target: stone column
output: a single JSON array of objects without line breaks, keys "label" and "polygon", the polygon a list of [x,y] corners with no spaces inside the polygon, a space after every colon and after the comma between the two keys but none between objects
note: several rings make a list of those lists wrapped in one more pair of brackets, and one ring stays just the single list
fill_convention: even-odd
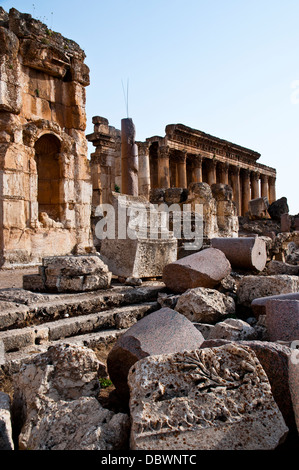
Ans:
[{"label": "stone column", "polygon": [[276,201],[276,177],[269,177],[269,203],[271,204]]},{"label": "stone column", "polygon": [[230,167],[231,171],[231,175],[233,192],[233,199],[236,205],[237,211],[237,213],[240,217],[241,213],[241,209],[240,196],[241,191],[240,184],[240,168],[236,166],[232,166]]},{"label": "stone column", "polygon": [[194,165],[192,179],[194,180],[191,182],[195,182],[198,183],[202,182],[202,158],[200,155],[196,155],[193,157],[193,161]]},{"label": "stone column", "polygon": [[122,187],[122,193],[127,195],[138,196],[138,148],[135,142],[135,127],[131,118],[127,118],[121,120],[121,146]]},{"label": "stone column", "polygon": [[267,197],[265,198],[269,199],[268,182],[268,176],[262,174],[261,177],[261,197]]},{"label": "stone column", "polygon": [[207,181],[210,186],[213,184],[216,184],[217,181],[216,176],[216,161],[214,160],[207,160],[207,166],[208,172],[207,177],[208,181]]},{"label": "stone column", "polygon": [[258,172],[254,171],[252,171],[251,174],[251,199],[255,199],[260,197],[260,192],[259,183],[260,175]]},{"label": "stone column", "polygon": [[181,188],[187,188],[187,181],[186,164],[187,152],[182,151],[181,153],[180,151],[177,157],[178,163],[178,187]]},{"label": "stone column", "polygon": [[169,147],[167,146],[161,146],[158,150],[158,187],[161,188],[169,188],[170,186],[170,181],[169,160]]},{"label": "stone column", "polygon": [[223,184],[228,185],[229,183],[228,173],[229,167],[228,163],[220,162],[219,161],[218,168],[219,166],[220,183]]},{"label": "stone column", "polygon": [[242,204],[241,208],[242,212],[242,214],[244,217],[247,211],[248,213],[249,207],[249,201],[251,200],[250,185],[250,174],[249,170],[245,169],[244,168],[241,172],[242,192]]},{"label": "stone column", "polygon": [[146,142],[138,142],[138,175],[139,191],[139,195],[144,196],[149,199],[151,186],[150,179],[150,174],[149,151],[149,144]]}]

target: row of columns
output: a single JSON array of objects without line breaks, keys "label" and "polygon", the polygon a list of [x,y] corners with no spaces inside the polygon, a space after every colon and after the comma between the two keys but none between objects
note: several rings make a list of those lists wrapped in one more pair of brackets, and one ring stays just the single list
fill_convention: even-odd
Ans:
[{"label": "row of columns", "polygon": [[[174,161],[176,165],[176,187],[187,188],[190,182],[205,182],[211,185],[217,183],[228,184],[232,186],[234,199],[239,215],[244,215],[248,210],[250,200],[260,197],[266,197],[270,204],[276,200],[276,180],[275,176],[270,176],[261,173],[256,170],[252,170],[229,164],[228,162],[221,162],[216,159],[205,158],[199,155],[190,155],[185,151],[170,150],[168,146],[159,146],[155,156],[157,168],[156,187],[163,188],[167,188],[171,187],[170,163]],[[139,186],[143,185],[142,193],[146,195],[146,193],[151,187],[149,154],[147,145],[139,146]],[[187,165],[191,165],[189,172],[192,181],[187,181]]]}]

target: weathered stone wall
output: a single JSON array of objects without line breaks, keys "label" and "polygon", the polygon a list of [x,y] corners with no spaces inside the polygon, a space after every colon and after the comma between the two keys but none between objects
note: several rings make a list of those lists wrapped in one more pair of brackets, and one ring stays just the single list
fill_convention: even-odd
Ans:
[{"label": "weathered stone wall", "polygon": [[85,53],[76,43],[48,29],[46,25],[14,9],[7,13],[0,7],[0,192],[1,206],[0,265],[21,264],[40,261],[43,256],[66,254],[74,250],[78,252],[91,249],[90,223],[90,213],[92,189],[87,144],[84,132],[86,127],[85,102],[85,88],[89,83],[89,68],[84,64]]}]

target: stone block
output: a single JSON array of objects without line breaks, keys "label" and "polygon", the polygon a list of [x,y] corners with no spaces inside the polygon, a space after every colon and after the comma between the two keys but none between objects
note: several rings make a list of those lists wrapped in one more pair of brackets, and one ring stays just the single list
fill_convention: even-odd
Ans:
[{"label": "stone block", "polygon": [[288,204],[287,199],[286,197],[282,197],[271,204],[268,208],[268,212],[272,220],[275,220],[279,222],[281,221],[281,215],[289,213],[289,208]]},{"label": "stone block", "polygon": [[288,430],[282,415],[273,397],[268,379],[254,352],[250,348],[233,344],[227,344],[223,346],[148,357],[137,362],[130,370],[128,381],[130,389],[130,397],[131,433],[130,446],[132,450],[252,450],[260,450],[275,449],[286,438]]},{"label": "stone block", "polygon": [[246,270],[252,270],[263,271],[266,265],[267,259],[267,250],[265,241],[258,237],[241,237],[239,238],[213,238],[211,241],[211,246],[222,251],[225,255],[231,264],[232,268],[236,268]]},{"label": "stone block", "polygon": [[240,341],[246,339],[256,339],[257,335],[255,329],[246,322],[242,320],[230,318],[218,323],[217,323],[211,332],[209,336],[209,340],[212,339],[225,339],[233,341],[235,340]]},{"label": "stone block", "polygon": [[8,394],[0,392],[0,451],[9,450],[14,450],[14,445],[12,435],[11,415],[10,398]]},{"label": "stone block", "polygon": [[108,373],[119,395],[124,401],[129,399],[129,391],[127,383],[127,378],[129,370],[133,364],[145,357],[160,354],[165,354],[198,348],[204,340],[202,335],[185,316],[169,308],[163,308],[146,316],[140,320],[122,335],[108,355],[107,362]]},{"label": "stone block", "polygon": [[23,289],[36,292],[42,292],[45,290],[45,286],[43,277],[39,274],[33,274],[29,275],[24,275],[23,278]]},{"label": "stone block", "polygon": [[47,257],[43,259],[43,265],[46,270],[46,275],[48,270],[56,270],[51,272],[51,274],[61,274],[67,277],[71,277],[84,275],[97,273],[108,272],[108,269],[101,259],[98,255],[77,256],[73,255],[74,256],[57,256]]},{"label": "stone block", "polygon": [[235,303],[232,297],[227,296],[213,289],[198,287],[199,288],[190,289],[181,295],[180,295],[176,304],[175,310],[184,315],[191,321],[194,322],[213,324],[219,321],[227,316],[235,313]]},{"label": "stone block", "polygon": [[252,220],[267,218],[268,218],[268,212],[269,202],[267,198],[265,197],[260,197],[262,198],[257,198],[249,201],[249,218]]},{"label": "stone block", "polygon": [[285,294],[281,294],[270,296],[258,298],[254,299],[251,304],[251,308],[256,318],[257,318],[261,315],[266,315],[266,305],[268,301],[275,300],[299,300],[299,292],[293,292],[295,293]]},{"label": "stone block", "polygon": [[222,251],[214,248],[208,248],[196,253],[185,257],[165,266],[162,278],[167,288],[176,293],[182,293],[189,289],[200,287],[214,288],[223,279],[231,273],[231,265]]},{"label": "stone block", "polygon": [[266,304],[266,326],[270,341],[285,341],[290,342],[295,341],[299,341],[299,300],[276,300],[269,300]]},{"label": "stone block", "polygon": [[127,239],[123,240],[119,239],[114,240],[106,239],[102,240],[101,247],[101,256],[103,260],[108,266],[110,271],[115,275],[126,278],[131,277],[138,278],[157,277],[162,275],[163,267],[177,259],[177,239],[148,239],[141,239],[133,240]]},{"label": "stone block", "polygon": [[293,275],[299,275],[299,265],[291,265],[287,263],[281,261],[271,260],[267,266],[267,273],[270,275],[282,274]]},{"label": "stone block", "polygon": [[289,377],[288,384],[290,392],[297,428],[299,434],[299,352],[294,350],[292,355],[289,358]]},{"label": "stone block", "polygon": [[87,291],[91,291],[101,289],[108,289],[110,286],[112,278],[112,274],[111,272],[107,272],[105,273],[97,274],[93,274],[85,276],[82,289],[84,292]]},{"label": "stone block", "polygon": [[244,276],[242,280],[240,281],[237,292],[237,303],[246,307],[250,307],[252,302],[256,299],[275,295],[295,293],[299,291],[299,280],[298,276],[283,275],[261,276],[248,276]]},{"label": "stone block", "polygon": [[[287,425],[292,432],[296,429],[296,425],[289,384],[290,369],[289,364],[292,352],[290,348],[284,345],[268,341],[248,340],[238,340],[238,345],[248,347],[253,350],[261,364],[268,378],[273,396],[282,414]],[[209,339],[201,345],[201,348],[213,348],[221,346],[230,342],[229,340],[223,339]],[[272,367],[274,363],[276,367]]]},{"label": "stone block", "polygon": [[281,232],[287,232],[285,233],[291,232],[292,220],[291,216],[287,213],[281,215]]}]

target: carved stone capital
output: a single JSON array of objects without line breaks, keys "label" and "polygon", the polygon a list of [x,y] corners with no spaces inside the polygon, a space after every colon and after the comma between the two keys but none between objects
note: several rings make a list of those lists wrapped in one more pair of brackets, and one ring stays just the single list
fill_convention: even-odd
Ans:
[{"label": "carved stone capital", "polygon": [[168,146],[162,146],[158,148],[158,158],[161,159],[169,159],[170,154],[170,150]]},{"label": "carved stone capital", "polygon": [[251,171],[251,177],[252,181],[258,181],[260,178],[260,173],[257,171]]},{"label": "carved stone capital", "polygon": [[264,182],[268,182],[269,176],[264,174],[261,174],[261,180],[264,184]]},{"label": "carved stone capital", "polygon": [[230,166],[230,172],[234,175],[239,176],[240,172],[240,167],[236,166]]}]

